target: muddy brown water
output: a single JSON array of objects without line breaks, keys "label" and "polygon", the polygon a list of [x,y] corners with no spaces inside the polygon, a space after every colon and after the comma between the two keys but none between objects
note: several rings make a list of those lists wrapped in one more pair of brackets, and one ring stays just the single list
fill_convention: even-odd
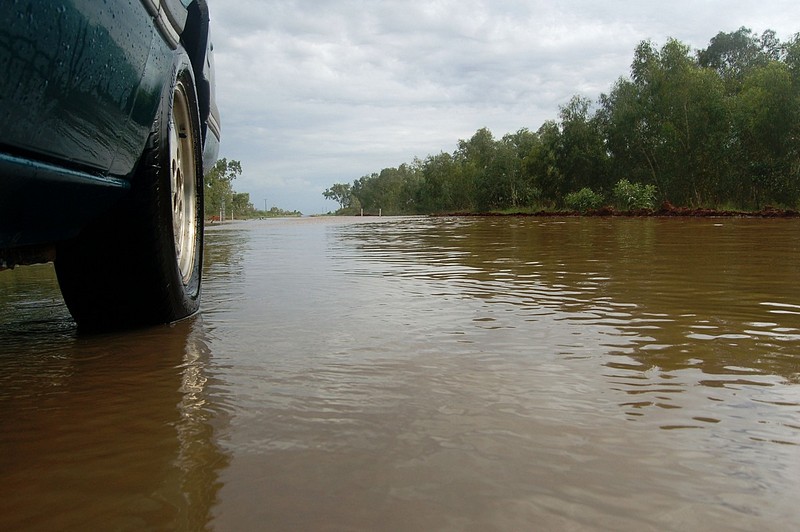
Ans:
[{"label": "muddy brown water", "polygon": [[208,229],[202,313],[178,324],[121,334],[86,336],[77,334],[60,297],[51,265],[0,272],[0,530],[414,530],[790,530],[800,524],[800,220],[727,219],[609,219],[309,218],[232,224]]}]

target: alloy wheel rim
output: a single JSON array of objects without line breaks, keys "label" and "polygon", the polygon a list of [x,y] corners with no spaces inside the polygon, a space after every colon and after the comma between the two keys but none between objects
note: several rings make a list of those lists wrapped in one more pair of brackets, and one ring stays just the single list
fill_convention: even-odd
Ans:
[{"label": "alloy wheel rim", "polygon": [[197,224],[197,192],[194,147],[195,141],[189,108],[189,101],[184,84],[178,81],[173,96],[173,105],[169,127],[169,162],[172,222],[177,265],[184,284],[188,284],[194,268]]}]

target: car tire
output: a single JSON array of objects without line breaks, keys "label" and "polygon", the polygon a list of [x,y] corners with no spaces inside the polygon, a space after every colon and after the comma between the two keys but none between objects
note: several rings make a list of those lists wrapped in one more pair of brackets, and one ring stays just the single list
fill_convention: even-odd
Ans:
[{"label": "car tire", "polygon": [[59,246],[54,264],[64,299],[79,328],[93,330],[129,328],[176,321],[196,312],[199,306],[203,249],[203,188],[202,145],[196,88],[190,60],[180,48],[175,55],[170,86],[162,93],[159,111],[133,179],[131,194],[102,217],[85,228],[77,238]]}]

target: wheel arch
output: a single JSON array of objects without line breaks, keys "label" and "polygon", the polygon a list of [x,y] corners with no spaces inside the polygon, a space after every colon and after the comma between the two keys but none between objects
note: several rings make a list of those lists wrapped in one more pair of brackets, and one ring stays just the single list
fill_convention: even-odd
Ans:
[{"label": "wheel arch", "polygon": [[211,112],[212,94],[211,50],[211,43],[209,37],[209,14],[207,2],[203,0],[195,0],[188,6],[186,24],[180,38],[181,43],[191,62],[195,80],[201,126],[201,132],[204,142],[207,134],[207,123]]}]

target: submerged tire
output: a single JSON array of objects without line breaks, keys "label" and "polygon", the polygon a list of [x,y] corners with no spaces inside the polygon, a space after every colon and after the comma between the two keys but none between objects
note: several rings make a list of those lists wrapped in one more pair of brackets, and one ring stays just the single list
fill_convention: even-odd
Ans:
[{"label": "submerged tire", "polygon": [[97,330],[127,328],[176,321],[196,312],[199,306],[203,249],[203,187],[202,146],[197,95],[190,61],[183,51],[179,49],[174,60],[171,85],[162,94],[160,108],[133,181],[131,195],[89,226],[75,239],[58,247],[55,266],[64,299],[79,328]]}]

